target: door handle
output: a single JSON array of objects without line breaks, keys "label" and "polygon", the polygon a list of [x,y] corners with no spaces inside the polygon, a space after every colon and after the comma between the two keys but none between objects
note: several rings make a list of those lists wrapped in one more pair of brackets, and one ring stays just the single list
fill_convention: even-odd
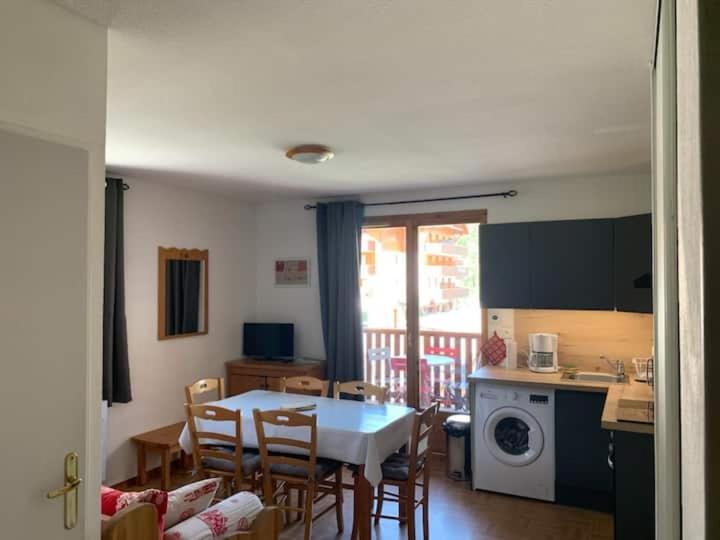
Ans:
[{"label": "door handle", "polygon": [[54,499],[67,494],[71,492],[76,489],[82,483],[82,479],[76,478],[77,479],[70,480],[70,482],[63,487],[49,492],[47,494],[47,499]]},{"label": "door handle", "polygon": [[64,466],[65,486],[51,491],[46,494],[47,499],[55,499],[60,497],[64,497],[64,525],[65,529],[72,529],[76,526],[78,517],[78,489],[84,480],[78,477],[78,463],[79,457],[77,453],[72,452],[65,455]]}]

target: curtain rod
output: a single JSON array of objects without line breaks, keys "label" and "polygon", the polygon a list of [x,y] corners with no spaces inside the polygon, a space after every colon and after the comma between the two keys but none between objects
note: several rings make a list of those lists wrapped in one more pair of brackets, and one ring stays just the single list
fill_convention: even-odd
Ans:
[{"label": "curtain rod", "polygon": [[[387,206],[433,202],[449,201],[481,198],[504,197],[502,198],[514,197],[518,195],[517,190],[508,190],[510,191],[483,194],[467,195],[461,196],[445,197],[421,199],[393,201],[387,202],[366,203],[363,205],[368,207],[375,206]],[[318,207],[315,205],[306,204],[304,207],[305,210],[312,210]]]},{"label": "curtain rod", "polygon": [[[130,186],[126,183],[123,180],[121,184],[123,192],[124,191],[126,191],[130,189]],[[108,176],[109,179],[116,180],[120,180],[119,178],[109,177]],[[106,188],[107,186],[107,181],[105,184]]]}]

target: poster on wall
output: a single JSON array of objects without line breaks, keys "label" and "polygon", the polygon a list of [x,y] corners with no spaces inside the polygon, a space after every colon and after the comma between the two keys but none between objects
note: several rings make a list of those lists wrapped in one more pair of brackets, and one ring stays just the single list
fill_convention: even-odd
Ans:
[{"label": "poster on wall", "polygon": [[295,259],[279,259],[275,261],[275,286],[302,287],[309,287],[310,283],[309,266],[309,259],[305,258],[299,258]]}]

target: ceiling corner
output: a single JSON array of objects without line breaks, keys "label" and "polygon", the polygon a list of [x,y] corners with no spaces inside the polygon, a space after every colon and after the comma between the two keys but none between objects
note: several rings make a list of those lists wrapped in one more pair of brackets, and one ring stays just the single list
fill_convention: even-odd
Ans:
[{"label": "ceiling corner", "polygon": [[109,26],[112,18],[112,7],[111,0],[50,0],[54,3],[72,11],[100,25],[107,27]]}]

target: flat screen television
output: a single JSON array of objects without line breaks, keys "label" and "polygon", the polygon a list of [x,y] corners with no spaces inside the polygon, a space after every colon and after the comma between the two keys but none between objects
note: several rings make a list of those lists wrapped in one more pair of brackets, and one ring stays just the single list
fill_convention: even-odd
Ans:
[{"label": "flat screen television", "polygon": [[288,361],[293,359],[294,355],[294,325],[289,323],[245,323],[243,330],[243,355],[250,358],[271,359]]}]

